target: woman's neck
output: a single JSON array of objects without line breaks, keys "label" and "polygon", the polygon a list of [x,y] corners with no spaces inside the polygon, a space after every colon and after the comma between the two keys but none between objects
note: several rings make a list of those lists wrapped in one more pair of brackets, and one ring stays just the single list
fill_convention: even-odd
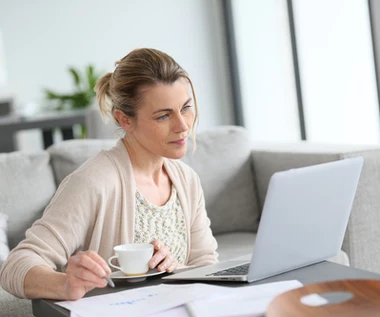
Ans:
[{"label": "woman's neck", "polygon": [[133,139],[128,139],[124,136],[123,142],[128,152],[131,162],[136,181],[138,180],[151,181],[158,185],[162,177],[167,175],[164,169],[164,158],[159,156],[153,155],[145,149]]}]

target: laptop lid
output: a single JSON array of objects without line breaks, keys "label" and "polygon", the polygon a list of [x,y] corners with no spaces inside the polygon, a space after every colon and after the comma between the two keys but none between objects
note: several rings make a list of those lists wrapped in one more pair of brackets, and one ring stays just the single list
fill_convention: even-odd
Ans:
[{"label": "laptop lid", "polygon": [[264,205],[251,262],[248,279],[250,281],[257,280],[304,266],[325,260],[336,255],[341,248],[343,241],[364,160],[361,156],[322,164],[275,173],[272,177],[269,185]]},{"label": "laptop lid", "polygon": [[341,248],[363,163],[363,157],[356,157],[337,161],[284,171],[275,173],[270,179],[256,240],[247,275],[225,275],[220,276],[211,274],[214,272],[227,269],[248,261],[228,261],[209,266],[197,268],[164,277],[164,279],[179,280],[247,281],[251,282],[325,260],[336,255]]}]

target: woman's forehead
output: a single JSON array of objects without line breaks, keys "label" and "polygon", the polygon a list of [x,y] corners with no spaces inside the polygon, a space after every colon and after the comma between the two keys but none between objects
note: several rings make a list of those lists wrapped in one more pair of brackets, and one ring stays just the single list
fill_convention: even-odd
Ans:
[{"label": "woman's forehead", "polygon": [[188,100],[191,96],[188,83],[183,81],[178,80],[172,84],[168,84],[160,83],[150,87],[146,88],[142,101],[141,105],[146,106],[150,108],[171,107],[176,107],[182,104]]}]

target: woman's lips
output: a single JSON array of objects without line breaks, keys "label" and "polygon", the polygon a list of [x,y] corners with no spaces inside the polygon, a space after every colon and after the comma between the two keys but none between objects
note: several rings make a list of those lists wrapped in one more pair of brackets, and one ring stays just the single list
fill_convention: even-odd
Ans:
[{"label": "woman's lips", "polygon": [[169,142],[172,143],[179,145],[184,145],[186,142],[186,138],[182,138],[184,139],[180,139],[175,141]]}]

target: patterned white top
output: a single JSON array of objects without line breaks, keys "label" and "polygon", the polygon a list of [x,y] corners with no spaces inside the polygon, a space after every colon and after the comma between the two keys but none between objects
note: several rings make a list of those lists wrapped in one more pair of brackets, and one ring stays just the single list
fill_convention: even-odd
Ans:
[{"label": "patterned white top", "polygon": [[187,237],[186,224],[183,211],[175,188],[173,185],[170,198],[164,206],[156,206],[151,203],[136,189],[136,201],[135,228],[134,243],[149,243],[157,238],[168,247],[179,263],[185,264],[187,252]]}]

